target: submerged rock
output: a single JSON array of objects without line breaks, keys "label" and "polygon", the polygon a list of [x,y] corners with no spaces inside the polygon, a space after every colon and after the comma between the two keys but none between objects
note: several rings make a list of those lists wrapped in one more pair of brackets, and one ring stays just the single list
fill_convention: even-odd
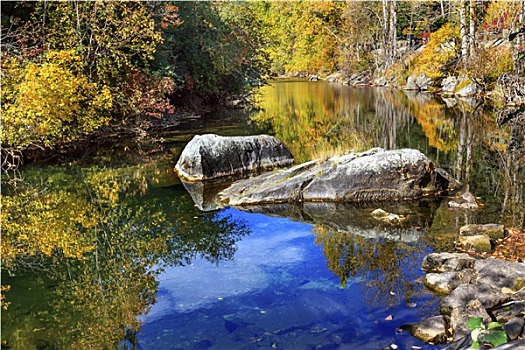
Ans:
[{"label": "submerged rock", "polygon": [[291,165],[294,161],[293,156],[283,143],[274,137],[269,135],[226,137],[212,134],[196,135],[188,144],[183,151],[175,167],[176,173],[183,179],[187,181],[201,181],[265,170]]},{"label": "submerged rock", "polygon": [[373,217],[384,222],[391,223],[397,223],[406,220],[406,217],[403,215],[401,215],[393,213],[389,213],[379,208],[375,210],[371,213],[372,217]]},{"label": "submerged rock", "polygon": [[[423,233],[423,229],[431,225],[431,221],[428,220],[429,211],[436,211],[432,202],[428,203],[419,201],[392,205],[404,220],[393,222],[386,222],[382,220],[378,220],[372,216],[372,207],[366,204],[358,205],[347,203],[319,202],[289,203],[243,206],[241,210],[254,213],[262,213],[272,216],[285,217],[295,221],[310,223],[334,231],[362,237],[368,239],[384,239],[399,242],[413,242],[418,241]],[[391,207],[385,203],[385,210]]]},{"label": "submerged rock", "polygon": [[276,171],[237,182],[220,193],[221,199],[225,204],[236,206],[298,202],[338,202],[361,203],[377,201],[393,201],[408,200],[437,195],[452,190],[457,190],[459,184],[442,175],[428,158],[417,150],[409,149],[386,151],[378,147],[365,152],[348,154],[340,157],[333,157],[323,162],[312,161],[281,171]]},{"label": "submerged rock", "polygon": [[472,257],[465,253],[431,253],[425,257],[422,263],[422,269],[427,272],[442,272],[459,271],[464,269],[473,267],[476,259]]},{"label": "submerged rock", "polygon": [[448,324],[447,316],[439,315],[441,316],[435,316],[425,320],[419,322],[401,325],[400,329],[408,331],[411,335],[424,342],[431,342],[435,344],[443,344],[447,342],[448,330],[447,324]]}]

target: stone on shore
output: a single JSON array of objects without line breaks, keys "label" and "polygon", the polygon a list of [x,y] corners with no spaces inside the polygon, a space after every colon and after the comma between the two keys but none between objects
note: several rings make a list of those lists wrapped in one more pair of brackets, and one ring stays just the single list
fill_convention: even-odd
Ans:
[{"label": "stone on shore", "polygon": [[484,235],[473,235],[471,236],[460,236],[459,241],[462,245],[464,249],[468,250],[472,250],[478,252],[491,252],[492,250],[491,242],[489,237]]},{"label": "stone on shore", "polygon": [[[503,328],[511,342],[494,349],[523,349],[525,333],[524,325],[525,297],[525,264],[494,259],[475,259],[463,253],[433,253],[426,256],[422,264],[423,270],[429,272],[424,279],[425,285],[430,289],[444,294],[451,291],[448,295],[442,298],[440,304],[440,316],[449,316],[449,323],[446,327],[454,336],[454,341],[444,349],[464,350],[471,345],[470,329],[465,326],[470,318],[481,317],[486,328],[493,319],[504,324]],[[463,232],[471,232],[466,227]],[[494,229],[497,225],[488,227]]]},{"label": "stone on shore", "polygon": [[283,143],[274,137],[269,135],[226,137],[212,134],[196,135],[188,144],[183,151],[175,167],[176,173],[183,179],[187,181],[201,181],[265,170],[292,165],[294,161],[293,156]]},{"label": "stone on shore", "polygon": [[479,300],[474,299],[466,303],[467,304],[460,305],[452,310],[450,318],[450,325],[454,332],[453,336],[454,340],[457,340],[469,334],[470,334],[471,330],[467,327],[467,323],[470,318],[482,317],[484,324],[487,324],[491,322],[491,318],[490,316]]},{"label": "stone on shore", "polygon": [[428,273],[424,278],[424,285],[429,289],[438,294],[447,295],[451,293],[454,289],[463,284],[468,284],[474,279],[474,275],[475,271],[472,269],[466,269],[461,271],[454,271],[439,273]]},{"label": "stone on shore", "polygon": [[511,262],[495,259],[480,259],[475,262],[474,269],[478,271],[477,282],[493,286],[500,289],[505,288],[516,290],[523,288],[520,282],[525,278],[525,263]]},{"label": "stone on shore", "polygon": [[482,235],[486,235],[492,240],[504,238],[504,225],[498,224],[485,224],[481,225],[477,224],[470,224],[461,227],[459,231],[460,235],[465,236]]},{"label": "stone on shore", "polygon": [[400,329],[408,331],[411,335],[424,342],[430,342],[436,344],[443,344],[447,342],[447,334],[448,336],[447,327],[448,321],[446,316],[441,315],[429,318],[422,321],[408,324],[401,325]]}]

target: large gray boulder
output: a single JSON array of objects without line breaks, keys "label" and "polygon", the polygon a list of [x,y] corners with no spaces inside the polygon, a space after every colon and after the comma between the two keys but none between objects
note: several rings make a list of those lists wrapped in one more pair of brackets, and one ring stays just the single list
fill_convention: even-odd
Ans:
[{"label": "large gray boulder", "polygon": [[459,183],[443,175],[425,155],[415,149],[406,149],[387,151],[379,148],[375,148],[365,152],[348,154],[340,157],[333,157],[325,161],[312,161],[284,170],[271,172],[237,182],[220,193],[221,202],[233,206],[237,206],[299,202],[333,202],[364,203],[376,201],[395,201],[408,200],[440,194],[448,190],[457,190]]},{"label": "large gray boulder", "polygon": [[419,74],[420,75],[414,74],[412,75],[407,78],[407,83],[403,87],[404,90],[408,90],[425,91],[429,89],[433,84],[433,81],[423,73]]},{"label": "large gray boulder", "polygon": [[201,181],[265,170],[292,165],[294,161],[293,156],[283,143],[274,137],[269,135],[226,137],[212,134],[196,135],[188,144],[183,151],[175,167],[176,173],[183,179],[187,181]]}]

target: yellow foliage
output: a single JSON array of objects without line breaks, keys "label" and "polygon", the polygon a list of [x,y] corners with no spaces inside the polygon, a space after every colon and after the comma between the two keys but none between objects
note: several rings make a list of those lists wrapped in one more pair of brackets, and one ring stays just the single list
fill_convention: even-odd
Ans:
[{"label": "yellow foliage", "polygon": [[451,25],[449,22],[438,30],[430,35],[430,40],[429,42],[421,54],[416,60],[416,66],[415,73],[424,73],[429,77],[433,79],[444,77],[447,73],[447,69],[456,55],[458,50],[459,30]]},{"label": "yellow foliage", "polygon": [[508,28],[514,23],[516,23],[519,16],[519,12],[522,6],[519,1],[490,1],[486,11],[485,18],[485,23],[489,29],[497,29]]},{"label": "yellow foliage", "polygon": [[[356,127],[352,112],[359,108],[359,105],[348,96],[344,98],[336,98],[340,92],[323,88],[321,84],[317,85],[296,83],[287,85],[276,83],[275,86],[264,86],[260,92],[266,96],[260,104],[260,111],[252,117],[255,123],[262,127],[271,128],[273,133],[288,146],[298,163],[314,159],[325,159],[332,155],[354,151],[361,151],[371,146],[365,135]],[[281,98],[287,94],[289,86],[299,91],[289,99]]]},{"label": "yellow foliage", "polygon": [[476,56],[469,62],[468,71],[469,75],[477,79],[477,80],[496,81],[498,77],[513,70],[514,62],[512,56],[512,51],[510,45],[505,46],[499,46],[486,49],[482,48],[478,49]]},{"label": "yellow foliage", "polygon": [[22,66],[15,58],[6,63],[2,81],[2,116],[3,126],[0,140],[5,146],[22,149],[32,145],[50,147],[56,143],[72,141],[83,134],[88,134],[108,122],[109,118],[105,113],[112,105],[112,97],[108,87],[89,82],[86,76],[77,71],[81,59],[70,50],[68,51],[48,51],[42,63],[31,62]]},{"label": "yellow foliage", "polygon": [[17,256],[26,255],[43,254],[49,256],[58,249],[66,256],[80,259],[84,253],[93,249],[93,238],[86,233],[97,225],[98,219],[94,214],[95,210],[92,204],[81,198],[72,195],[64,191],[58,191],[39,196],[30,192],[20,196],[1,196],[2,210],[1,216],[2,236],[1,254],[3,266],[8,266]]},{"label": "yellow foliage", "polygon": [[434,102],[428,102],[421,105],[414,105],[413,108],[414,116],[420,126],[428,139],[429,145],[439,150],[444,153],[447,153],[456,149],[458,141],[453,119],[446,116],[444,105]]}]

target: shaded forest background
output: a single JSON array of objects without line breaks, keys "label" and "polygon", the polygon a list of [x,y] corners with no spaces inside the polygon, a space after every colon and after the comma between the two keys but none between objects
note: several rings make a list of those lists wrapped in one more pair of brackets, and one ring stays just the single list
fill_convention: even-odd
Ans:
[{"label": "shaded forest background", "polygon": [[509,73],[523,71],[525,1],[394,1],[246,2],[86,2],[80,1],[2,2],[2,56],[2,123],[1,140],[4,163],[10,154],[9,167],[22,152],[59,148],[102,135],[124,133],[139,134],[157,126],[172,125],[182,112],[227,106],[247,98],[253,90],[271,76],[294,75],[300,76],[338,74],[346,78],[362,74],[372,79],[381,77],[394,86],[402,85],[410,75],[423,73],[437,82],[449,75],[467,76],[488,91],[495,90],[499,78]]}]

